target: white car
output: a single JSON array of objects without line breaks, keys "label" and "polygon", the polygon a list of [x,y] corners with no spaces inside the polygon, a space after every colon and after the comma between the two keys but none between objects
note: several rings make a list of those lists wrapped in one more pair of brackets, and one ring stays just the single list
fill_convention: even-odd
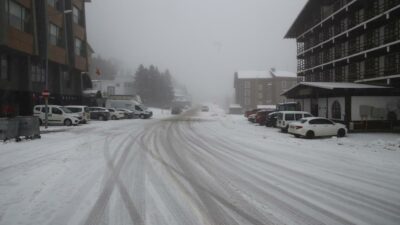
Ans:
[{"label": "white car", "polygon": [[87,124],[90,120],[90,114],[89,110],[87,106],[79,105],[66,105],[68,106],[63,106],[72,112],[78,114],[82,118],[81,123]]},{"label": "white car", "polygon": [[114,108],[108,108],[109,113],[110,111],[110,116],[112,120],[116,120],[125,118],[125,112],[120,110],[118,110]]},{"label": "white car", "polygon": [[304,118],[297,122],[292,122],[289,126],[288,132],[292,134],[296,137],[305,137],[310,139],[316,137],[329,136],[333,136],[342,137],[346,136],[347,132],[345,125],[338,123],[336,123],[328,119],[319,117],[307,117],[309,118]]},{"label": "white car", "polygon": [[[48,105],[48,124],[62,124],[68,126],[74,125],[78,125],[81,121],[82,117],[81,118],[79,114],[73,113],[65,107],[56,105]],[[35,105],[33,111],[35,116],[39,117],[40,124],[44,124],[45,122],[45,115],[46,109],[45,105]]]},{"label": "white car", "polygon": [[282,132],[287,132],[290,124],[293,122],[298,121],[303,118],[309,117],[313,117],[310,113],[302,111],[280,111],[277,117],[277,124],[276,122],[277,127],[281,129]]}]

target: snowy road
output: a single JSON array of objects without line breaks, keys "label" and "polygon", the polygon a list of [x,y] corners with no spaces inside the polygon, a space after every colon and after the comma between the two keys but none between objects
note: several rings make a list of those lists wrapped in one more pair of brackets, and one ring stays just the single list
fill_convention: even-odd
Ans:
[{"label": "snowy road", "polygon": [[103,224],[122,225],[133,224],[170,225],[273,224],[400,224],[400,152],[398,135],[384,134],[354,134],[342,139],[333,138],[314,140],[297,139],[273,129],[251,125],[241,116],[227,116],[214,107],[210,113],[187,112],[183,115],[175,117],[161,117],[150,120],[130,120],[98,122],[44,135],[42,140],[0,144],[0,224],[97,225]]}]

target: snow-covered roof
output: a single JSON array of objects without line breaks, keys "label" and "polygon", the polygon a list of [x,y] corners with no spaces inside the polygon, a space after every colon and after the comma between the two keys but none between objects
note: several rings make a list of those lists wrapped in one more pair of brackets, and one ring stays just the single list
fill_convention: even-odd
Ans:
[{"label": "snow-covered roof", "polygon": [[300,88],[298,87],[303,86],[314,87],[328,90],[341,89],[389,89],[390,87],[381,86],[365,84],[356,83],[344,82],[301,82],[296,85],[282,93],[281,95],[285,95],[285,96],[294,90]]},{"label": "snow-covered roof", "polygon": [[269,72],[267,71],[239,71],[237,72],[238,76],[238,79],[254,79],[271,78],[271,76]]},{"label": "snow-covered roof", "polygon": [[257,109],[276,109],[276,106],[274,105],[257,105]]},{"label": "snow-covered roof", "polygon": [[238,104],[232,104],[228,107],[231,108],[243,108]]},{"label": "snow-covered roof", "polygon": [[309,86],[316,87],[320,88],[333,90],[334,89],[363,89],[374,88],[372,89],[379,88],[386,88],[388,87],[374,85],[362,84],[357,83],[337,82],[302,82],[293,87],[294,88],[300,85],[304,85]]},{"label": "snow-covered roof", "polygon": [[292,78],[296,78],[297,76],[297,74],[292,72],[284,71],[274,70],[269,71],[274,75],[272,76],[279,77]]}]

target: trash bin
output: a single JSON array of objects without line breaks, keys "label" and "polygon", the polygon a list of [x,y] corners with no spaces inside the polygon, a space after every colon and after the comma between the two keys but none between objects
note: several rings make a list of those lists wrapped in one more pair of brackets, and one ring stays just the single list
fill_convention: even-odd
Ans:
[{"label": "trash bin", "polygon": [[27,139],[41,138],[40,137],[40,125],[39,118],[34,116],[19,116],[15,118],[19,122],[18,135],[20,137],[24,137]]},{"label": "trash bin", "polygon": [[5,141],[15,138],[17,140],[15,141],[20,141],[20,139],[18,135],[18,130],[19,124],[18,120],[14,119],[2,118],[0,118],[0,140]]}]

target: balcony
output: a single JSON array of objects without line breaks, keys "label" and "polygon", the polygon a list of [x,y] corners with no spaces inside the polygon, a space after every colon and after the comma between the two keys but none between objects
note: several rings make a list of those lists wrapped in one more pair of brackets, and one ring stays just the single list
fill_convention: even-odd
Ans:
[{"label": "balcony", "polygon": [[304,42],[304,48],[298,49],[298,56],[304,54],[329,42],[334,40],[339,37],[358,28],[363,27],[363,25],[371,22],[378,19],[382,16],[400,8],[400,0],[391,0],[380,3],[375,0],[373,4],[372,3],[368,9],[357,11],[349,17],[337,22],[334,26],[326,28],[326,29],[319,32],[324,35],[315,34],[308,39],[308,41]]}]

